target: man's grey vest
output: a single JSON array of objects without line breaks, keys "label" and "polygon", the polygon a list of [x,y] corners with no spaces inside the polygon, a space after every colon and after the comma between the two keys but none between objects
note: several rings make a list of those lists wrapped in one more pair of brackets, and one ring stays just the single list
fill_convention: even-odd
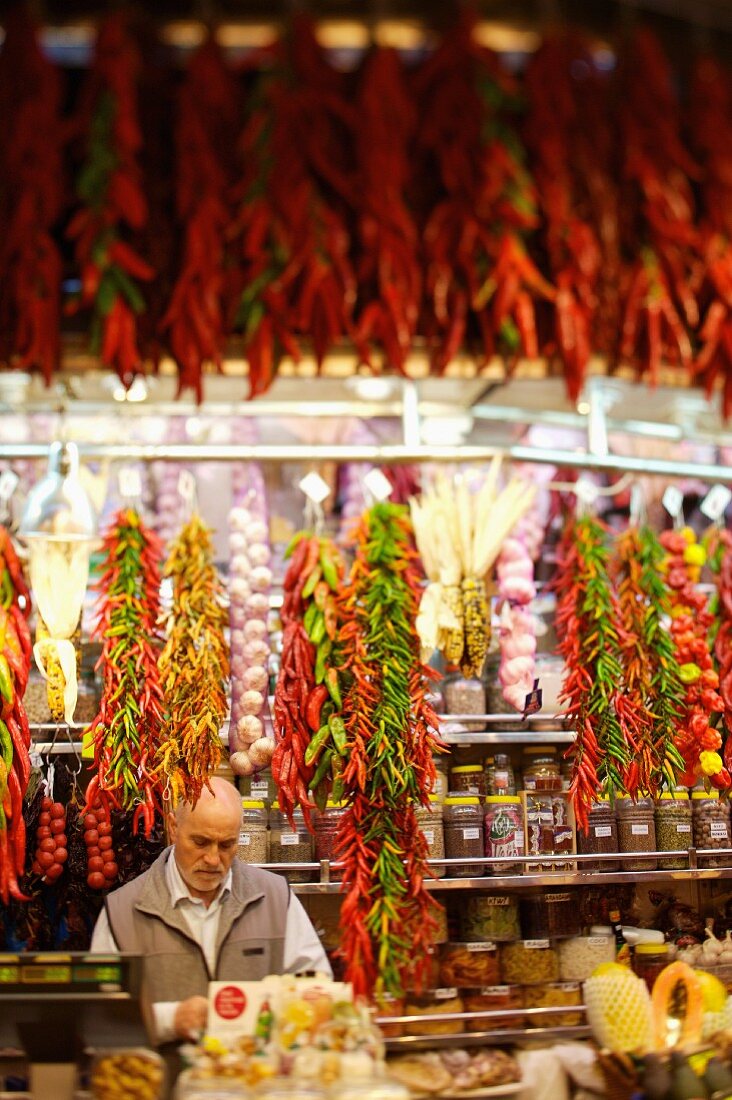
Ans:
[{"label": "man's grey vest", "polygon": [[222,901],[216,949],[216,965],[210,974],[200,946],[193,937],[184,916],[172,904],[166,879],[165,864],[172,851],[172,846],[163,852],[147,872],[107,896],[105,904],[111,930],[120,951],[144,956],[145,960],[145,981],[151,1001],[179,1001],[195,995],[207,995],[208,980],[259,980],[270,974],[283,972],[285,932],[290,893],[288,883],[283,877],[251,867],[236,858],[232,866],[232,888]]}]

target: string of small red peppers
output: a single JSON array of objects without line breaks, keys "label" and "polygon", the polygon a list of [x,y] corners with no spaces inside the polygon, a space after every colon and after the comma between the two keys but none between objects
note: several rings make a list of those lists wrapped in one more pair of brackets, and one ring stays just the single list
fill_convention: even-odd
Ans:
[{"label": "string of small red peppers", "polygon": [[710,638],[719,680],[718,691],[723,704],[721,715],[724,738],[723,761],[728,772],[732,775],[732,534],[726,529],[713,528],[707,541],[707,548],[710,564],[716,580],[716,591],[710,603],[710,612],[714,617]]},{"label": "string of small red peppers", "polygon": [[724,703],[718,691],[719,679],[710,650],[708,636],[714,620],[706,595],[697,589],[701,569],[706,560],[706,551],[689,527],[679,531],[664,532],[659,538],[667,554],[661,565],[671,596],[671,633],[675,647],[675,657],[685,692],[676,721],[677,730],[676,745],[684,760],[685,770],[680,780],[683,785],[692,786],[701,774],[717,789],[724,790],[732,786],[732,778],[718,751],[722,744],[721,734],[711,725],[713,714],[724,712]]},{"label": "string of small red peppers", "polygon": [[146,527],[133,509],[123,508],[115,515],[103,539],[103,571],[96,586],[100,596],[95,636],[103,645],[98,665],[102,670],[103,685],[100,709],[89,729],[94,745],[94,776],[86,791],[85,815],[100,803],[108,812],[110,807],[134,812],[133,827],[137,833],[141,823],[147,838],[152,834],[155,812],[161,808],[160,780],[155,773],[155,757],[162,737],[163,695],[157,660],[161,643],[157,624],[160,612],[159,592],[162,545],[157,535]]},{"label": "string of small red peppers", "polygon": [[81,205],[68,226],[67,235],[73,240],[75,259],[80,271],[81,291],[67,306],[68,313],[91,309],[91,348],[105,366],[113,368],[127,386],[142,368],[137,336],[137,316],[146,307],[138,284],[153,279],[154,271],[125,238],[140,231],[147,222],[148,212],[138,160],[142,141],[138,118],[137,93],[140,59],[122,11],[106,17],[98,32],[94,64],[89,74],[82,119],[88,130],[85,162],[77,180],[77,194]]},{"label": "string of small red peppers", "polygon": [[415,625],[421,580],[408,512],[404,506],[379,502],[365,514],[355,534],[355,559],[341,597],[343,663],[352,679],[344,703],[347,738],[343,785],[348,808],[339,825],[337,856],[343,861],[344,897],[340,913],[341,955],[346,965],[346,976],[357,994],[401,993],[408,978],[419,984],[424,978],[435,933],[437,904],[425,888],[427,847],[425,837],[416,823],[415,806],[427,803],[434,781],[433,752],[442,746],[436,735],[437,719],[426,699],[431,673],[421,662],[419,640]]}]

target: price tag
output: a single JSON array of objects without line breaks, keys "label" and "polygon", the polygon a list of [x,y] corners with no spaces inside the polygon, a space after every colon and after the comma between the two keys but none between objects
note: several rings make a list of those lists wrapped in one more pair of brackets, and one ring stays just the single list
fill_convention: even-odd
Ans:
[{"label": "price tag", "polygon": [[635,836],[648,835],[649,831],[649,826],[645,822],[640,824],[631,824],[631,834]]},{"label": "price tag", "polygon": [[142,484],[139,470],[135,467],[127,466],[120,469],[118,475],[118,487],[120,495],[124,498],[140,498],[142,491]]},{"label": "price tag", "polygon": [[465,840],[475,840],[480,838],[481,834],[481,830],[477,828],[463,828],[463,836]]},{"label": "price tag", "polygon": [[494,986],[481,987],[480,992],[484,995],[489,996],[493,995],[504,996],[508,994],[510,990],[510,987],[506,985],[500,985]]},{"label": "price tag", "polygon": [[641,518],[645,501],[643,490],[640,484],[634,483],[631,488],[629,516],[631,525],[636,525],[640,523]]},{"label": "price tag", "polygon": [[700,506],[701,511],[713,522],[718,521],[724,513],[732,498],[732,491],[727,487],[720,484],[713,486],[704,499]]},{"label": "price tag", "polygon": [[550,944],[548,939],[541,940],[524,940],[523,945],[526,950],[544,950],[549,948]]},{"label": "price tag", "polygon": [[7,502],[12,496],[19,482],[19,476],[11,469],[6,469],[0,476],[0,501]]},{"label": "price tag", "polygon": [[610,936],[588,936],[587,942],[589,946],[598,947],[603,947],[607,945]]},{"label": "price tag", "polygon": [[687,834],[691,833],[691,825],[687,823],[677,823],[677,833]]},{"label": "price tag", "polygon": [[725,822],[710,822],[710,836],[715,839],[726,839],[728,835],[727,826]]},{"label": "price tag", "polygon": [[280,837],[280,844],[286,846],[293,846],[298,844],[299,840],[298,834],[294,833],[283,833]]},{"label": "price tag", "polygon": [[447,987],[434,990],[434,996],[436,1000],[445,1000],[457,997],[457,988]]},{"label": "price tag", "polygon": [[610,837],[612,834],[612,827],[609,825],[603,825],[599,826],[594,826],[594,833],[596,837]]},{"label": "price tag", "polygon": [[426,843],[430,846],[434,844],[435,840],[435,834],[434,830],[423,830],[423,834],[425,838]]},{"label": "price tag", "polygon": [[533,688],[526,696],[522,717],[525,718],[530,715],[541,711],[543,703],[543,694],[542,690],[539,686],[539,680],[535,679],[533,683]]},{"label": "price tag", "polygon": [[177,488],[179,494],[185,503],[189,504],[192,508],[195,504],[196,496],[196,483],[193,474],[187,470],[182,470],[179,476]]},{"label": "price tag", "polygon": [[497,946],[492,942],[487,941],[483,943],[471,943],[467,944],[467,949],[468,953],[495,951]]},{"label": "price tag", "polygon": [[251,843],[251,838],[250,834],[242,833],[244,834],[240,834],[238,842],[239,846],[249,846]]},{"label": "price tag", "polygon": [[675,485],[669,485],[665,491],[662,500],[663,507],[674,520],[678,520],[682,516],[683,498],[682,492]]}]

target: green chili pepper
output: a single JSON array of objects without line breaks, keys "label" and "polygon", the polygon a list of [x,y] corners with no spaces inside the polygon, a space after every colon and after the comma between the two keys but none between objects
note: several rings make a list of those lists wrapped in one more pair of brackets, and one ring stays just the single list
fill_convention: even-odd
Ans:
[{"label": "green chili pepper", "polygon": [[306,749],[304,756],[305,763],[308,767],[315,762],[330,737],[331,732],[328,724],[322,726],[312,737]]},{"label": "green chili pepper", "polygon": [[14,700],[14,690],[12,677],[7,659],[4,655],[0,654],[0,694],[8,703],[12,704]]},{"label": "green chili pepper", "polygon": [[317,564],[308,576],[302,591],[302,598],[305,599],[309,598],[313,593],[317,584],[321,578],[321,569]]},{"label": "green chili pepper", "polygon": [[315,620],[315,619],[318,614],[318,609],[314,603],[310,604],[305,612],[303,619],[303,626],[309,637]]},{"label": "green chili pepper", "polygon": [[0,753],[8,773],[12,766],[14,753],[12,739],[9,731],[4,721],[0,720]]},{"label": "green chili pepper", "polygon": [[337,567],[332,555],[330,548],[327,544],[321,543],[320,556],[320,564],[323,576],[332,590],[337,592],[339,585],[339,580]]},{"label": "green chili pepper", "polygon": [[316,607],[316,615],[312,626],[308,633],[311,642],[317,646],[322,642],[325,636],[325,620],[323,615]]},{"label": "green chili pepper", "polygon": [[339,715],[332,715],[328,721],[328,727],[333,739],[336,750],[341,756],[347,755],[347,733],[344,721]]},{"label": "green chili pepper", "polygon": [[328,638],[324,638],[321,642],[317,649],[314,673],[315,683],[319,684],[323,682],[326,670],[326,663],[332,651],[332,641]]},{"label": "green chili pepper", "polygon": [[310,784],[311,790],[316,791],[328,773],[330,769],[333,756],[333,750],[329,748],[323,754],[321,758],[316,771],[314,774]]},{"label": "green chili pepper", "polygon": [[328,689],[330,695],[335,705],[339,710],[342,709],[342,700],[340,692],[338,677],[338,673],[336,669],[331,667],[326,671],[325,678],[325,683]]}]

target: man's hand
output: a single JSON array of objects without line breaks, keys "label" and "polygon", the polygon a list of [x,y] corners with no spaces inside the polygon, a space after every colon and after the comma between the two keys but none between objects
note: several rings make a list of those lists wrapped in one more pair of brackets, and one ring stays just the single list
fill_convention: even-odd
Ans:
[{"label": "man's hand", "polygon": [[200,1031],[205,1028],[207,1020],[208,1003],[205,997],[197,995],[180,1002],[177,1007],[174,1019],[175,1032],[178,1039],[185,1040],[197,1039]]}]

